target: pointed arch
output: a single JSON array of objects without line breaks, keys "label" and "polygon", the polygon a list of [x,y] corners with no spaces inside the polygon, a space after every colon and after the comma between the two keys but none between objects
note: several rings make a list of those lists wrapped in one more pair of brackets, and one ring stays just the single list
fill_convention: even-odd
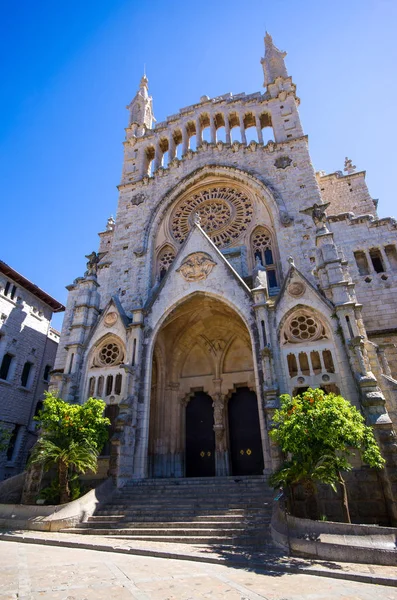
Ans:
[{"label": "pointed arch", "polygon": [[175,258],[176,254],[174,247],[170,244],[166,243],[159,251],[157,255],[156,266],[156,278],[160,281],[163,279]]},{"label": "pointed arch", "polygon": [[257,226],[252,232],[250,240],[251,257],[253,268],[257,260],[259,260],[261,265],[266,269],[268,282],[269,291],[281,288],[280,287],[280,273],[278,255],[274,234],[265,226]]}]

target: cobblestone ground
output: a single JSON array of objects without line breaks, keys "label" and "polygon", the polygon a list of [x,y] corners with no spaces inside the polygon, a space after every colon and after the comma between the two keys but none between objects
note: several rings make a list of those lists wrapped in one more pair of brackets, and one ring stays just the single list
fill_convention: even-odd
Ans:
[{"label": "cobblestone ground", "polygon": [[168,559],[134,556],[74,548],[66,548],[1,541],[0,546],[0,600],[132,600],[190,600],[213,599],[242,600],[325,600],[329,599],[352,600],[397,600],[397,588],[347,581],[302,574],[274,573],[270,574],[259,570]]}]

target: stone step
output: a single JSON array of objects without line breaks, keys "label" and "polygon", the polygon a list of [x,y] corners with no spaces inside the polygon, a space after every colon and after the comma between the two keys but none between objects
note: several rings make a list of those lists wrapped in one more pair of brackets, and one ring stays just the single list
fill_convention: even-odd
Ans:
[{"label": "stone step", "polygon": [[126,523],[140,523],[145,524],[149,522],[158,523],[172,523],[179,522],[184,524],[195,523],[239,523],[256,524],[269,523],[271,519],[270,515],[268,516],[256,516],[252,517],[219,515],[214,516],[198,515],[189,516],[182,518],[178,512],[174,519],[170,519],[166,521],[162,520],[163,515],[146,515],[137,521],[130,518],[136,515],[115,515],[101,516],[97,515],[88,518],[86,524],[109,523],[117,523],[121,522]]},{"label": "stone step", "polygon": [[233,483],[243,483],[252,484],[258,482],[266,483],[271,471],[269,471],[262,475],[248,475],[244,476],[236,475],[216,477],[198,477],[164,478],[142,479],[132,480],[125,483],[124,487],[143,486],[154,487],[158,485],[178,485],[185,486],[201,484],[216,485],[218,486]]},{"label": "stone step", "polygon": [[116,529],[122,528],[135,529],[184,529],[187,531],[193,529],[242,529],[255,531],[261,528],[265,528],[269,526],[269,520],[265,520],[253,522],[231,521],[192,521],[150,521],[144,522],[138,521],[106,521],[98,521],[82,523],[79,526],[83,528]]},{"label": "stone step", "polygon": [[254,477],[241,477],[143,480],[130,482],[123,488],[116,492],[110,502],[105,505],[100,505],[93,516],[76,528],[63,529],[62,532],[112,536],[118,539],[224,545],[236,544],[241,545],[267,545],[271,548],[270,522],[274,493],[267,484],[265,475]]},{"label": "stone step", "polygon": [[245,494],[241,493],[237,494],[195,494],[197,495],[179,493],[181,494],[150,494],[150,498],[148,495],[138,495],[130,493],[132,494],[128,494],[118,495],[114,497],[115,501],[122,499],[123,501],[134,502],[143,502],[147,501],[155,503],[156,502],[167,501],[172,502],[204,500],[210,502],[219,502],[225,498],[230,502],[273,502],[273,496],[262,494],[253,494],[249,493]]},{"label": "stone step", "polygon": [[250,518],[267,512],[263,507],[259,508],[244,509],[216,510],[212,509],[204,510],[206,509],[197,510],[193,507],[186,509],[180,509],[176,510],[174,507],[164,508],[155,512],[150,508],[138,510],[133,507],[124,505],[120,507],[110,506],[106,509],[98,509],[95,514],[98,516],[111,516],[115,515],[148,517],[152,518],[156,516],[169,515],[182,515],[186,518],[191,517],[228,515],[240,516],[246,518]]},{"label": "stone step", "polygon": [[275,551],[271,537],[236,535],[228,537],[221,537],[217,535],[187,535],[183,536],[175,535],[170,536],[156,535],[132,535],[124,534],[116,535],[113,530],[107,531],[93,531],[88,529],[74,528],[61,529],[59,533],[71,533],[87,535],[106,535],[120,539],[132,541],[143,541],[162,542],[192,544],[217,544],[218,546],[229,545],[236,545],[249,547],[254,546],[259,546]]}]

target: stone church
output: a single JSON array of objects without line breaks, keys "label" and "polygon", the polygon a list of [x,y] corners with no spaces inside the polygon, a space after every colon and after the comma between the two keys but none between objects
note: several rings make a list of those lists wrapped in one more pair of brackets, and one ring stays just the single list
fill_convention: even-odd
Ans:
[{"label": "stone church", "polygon": [[[55,368],[52,375],[52,389],[71,402],[84,402],[90,395],[104,399],[112,424],[112,439],[108,449],[110,473],[120,487],[130,479],[268,474],[280,464],[280,452],[269,439],[272,415],[282,393],[293,394],[313,386],[343,395],[361,410],[373,427],[388,465],[380,476],[381,494],[391,520],[397,521],[397,444],[393,425],[397,419],[397,311],[397,222],[392,218],[378,218],[376,201],[369,194],[363,173],[346,158],[344,172],[315,173],[298,110],[300,101],[285,62],[285,55],[266,33],[263,66],[264,92],[205,97],[156,124],[146,75],[129,106],[117,214],[100,234],[99,249],[88,255],[87,271],[71,284]],[[370,476],[357,464],[357,487]],[[376,486],[372,482],[359,493],[371,495]],[[377,499],[372,513],[384,510]]]}]

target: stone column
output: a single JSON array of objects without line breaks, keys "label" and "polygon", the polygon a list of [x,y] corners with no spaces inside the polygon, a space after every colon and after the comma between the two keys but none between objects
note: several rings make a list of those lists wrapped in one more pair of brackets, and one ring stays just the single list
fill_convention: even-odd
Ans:
[{"label": "stone column", "polygon": [[227,144],[231,144],[231,139],[230,126],[229,121],[227,113],[225,116],[224,114],[225,130],[225,140]]},{"label": "stone column", "polygon": [[175,142],[172,131],[169,136],[169,163],[175,158],[176,154],[176,147]]},{"label": "stone column", "polygon": [[[229,474],[229,454],[226,447],[225,424],[225,400],[224,395],[219,392],[217,392],[214,397],[213,401],[214,417],[214,426],[216,450],[216,455],[215,459],[216,467],[216,476],[225,476]],[[221,380],[214,380],[216,387],[220,387],[221,383]]]},{"label": "stone column", "polygon": [[200,147],[202,144],[202,130],[200,117],[199,116],[196,120],[196,149]]},{"label": "stone column", "polygon": [[258,142],[262,144],[264,143],[263,136],[262,127],[261,129],[260,119],[258,115],[255,115],[256,127],[258,139]]},{"label": "stone column", "polygon": [[182,157],[186,154],[189,148],[189,138],[186,126],[186,124],[183,124],[182,127]]},{"label": "stone column", "polygon": [[243,116],[239,115],[240,127],[241,139],[243,144],[246,145],[247,143],[247,142],[244,123]]},{"label": "stone column", "polygon": [[216,129],[214,117],[211,113],[210,118],[210,130],[211,142],[212,144],[216,144]]},{"label": "stone column", "polygon": [[384,270],[387,271],[392,271],[392,267],[385,251],[383,247],[381,246],[379,246],[379,248],[382,258],[384,266]]},{"label": "stone column", "polygon": [[394,347],[394,344],[382,344],[378,346],[377,351],[379,361],[384,375],[391,377],[392,377],[391,369],[390,368],[386,355],[386,348],[389,347]]},{"label": "stone column", "polygon": [[155,154],[153,166],[153,172],[155,172],[161,165],[162,156],[162,152],[160,148],[159,141],[156,141],[155,150]]}]

